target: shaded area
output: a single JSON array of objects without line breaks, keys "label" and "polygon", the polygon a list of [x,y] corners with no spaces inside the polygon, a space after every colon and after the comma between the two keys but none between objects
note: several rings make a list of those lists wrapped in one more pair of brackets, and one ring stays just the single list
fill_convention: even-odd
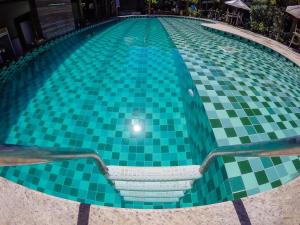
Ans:
[{"label": "shaded area", "polygon": [[241,225],[251,225],[250,219],[247,212],[245,207],[241,199],[240,199],[233,201],[233,204],[239,219]]},{"label": "shaded area", "polygon": [[77,225],[88,225],[89,221],[90,205],[88,204],[80,204],[79,209],[78,216]]}]

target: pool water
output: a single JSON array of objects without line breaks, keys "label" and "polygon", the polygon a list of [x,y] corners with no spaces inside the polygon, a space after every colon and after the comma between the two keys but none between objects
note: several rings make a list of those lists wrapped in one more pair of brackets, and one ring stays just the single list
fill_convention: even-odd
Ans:
[{"label": "pool water", "polygon": [[[177,68],[183,64],[178,52],[160,23],[157,19],[138,21],[125,21],[103,31],[86,37],[86,41],[76,48],[69,56],[63,57],[63,60],[51,65],[52,54],[45,55],[43,58],[49,57],[50,70],[40,69],[39,73],[47,74],[47,79],[35,87],[27,87],[28,92],[34,92],[24,105],[24,109],[19,113],[17,120],[13,122],[4,140],[8,143],[12,143],[43,146],[72,147],[95,149],[108,165],[141,166],[155,166],[188,165],[193,163],[188,137],[187,127],[181,94],[180,83],[184,76]],[[140,132],[134,132],[134,122],[142,127]],[[189,76],[187,69],[185,76]]]},{"label": "pool water", "polygon": [[[37,57],[20,70],[13,73],[11,78],[1,88],[0,143],[34,145],[44,147],[70,147],[95,149],[107,165],[138,166],[171,166],[200,164],[210,151],[218,146],[239,144],[276,139],[300,134],[300,69],[272,52],[250,43],[203,29],[200,21],[170,18],[140,18],[123,20],[108,26],[95,28],[70,37]],[[165,208],[186,207],[214,203],[238,198],[264,191],[278,186],[291,180],[299,174],[300,164],[298,157],[265,158],[238,158],[226,157],[216,159],[202,179],[198,180],[178,203],[149,203],[124,201],[108,180],[100,174],[94,160],[76,160],[31,166],[7,167],[0,168],[0,175],[27,187],[49,194],[89,204],[131,208]]]}]

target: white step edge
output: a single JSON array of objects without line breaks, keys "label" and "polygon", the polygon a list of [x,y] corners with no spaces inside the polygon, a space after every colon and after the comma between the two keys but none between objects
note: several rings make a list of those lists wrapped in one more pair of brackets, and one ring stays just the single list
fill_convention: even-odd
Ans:
[{"label": "white step edge", "polygon": [[182,166],[160,167],[141,167],[119,166],[108,166],[108,178],[112,180],[137,181],[164,181],[187,180],[193,180],[197,179],[201,177],[199,170],[200,166],[196,165],[192,165],[190,166]]},{"label": "white step edge", "polygon": [[143,191],[120,191],[120,194],[124,197],[139,197],[144,198],[142,197],[150,198],[148,197],[155,198],[178,198],[184,196],[184,191],[167,191],[163,192]]},{"label": "white step edge", "polygon": [[124,197],[124,200],[127,201],[144,202],[178,202],[179,200],[179,198],[148,198],[132,197]]},{"label": "white step edge", "polygon": [[119,190],[129,190],[148,191],[167,191],[186,190],[191,189],[193,181],[192,180],[182,181],[175,181],[155,182],[149,182],[129,181],[119,181],[115,180],[114,183],[115,188]]}]

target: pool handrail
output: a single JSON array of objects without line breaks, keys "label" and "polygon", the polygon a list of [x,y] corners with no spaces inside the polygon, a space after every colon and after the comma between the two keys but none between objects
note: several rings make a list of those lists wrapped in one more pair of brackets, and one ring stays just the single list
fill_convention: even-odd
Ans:
[{"label": "pool handrail", "polygon": [[108,169],[101,157],[95,151],[87,149],[65,148],[43,148],[35,146],[30,147],[30,146],[15,145],[5,144],[0,144],[0,166],[12,166],[23,165],[40,164],[52,162],[68,160],[73,159],[77,159],[90,158],[95,160],[100,171],[104,174],[108,174]]},{"label": "pool handrail", "polygon": [[[103,160],[96,151],[88,149],[64,148],[43,148],[35,146],[26,146],[18,145],[2,144],[0,147],[0,166],[10,166],[25,165],[38,164],[75,159],[91,158],[95,160],[100,170],[104,175],[108,175],[109,170]],[[297,136],[269,141],[259,142],[247,144],[228,146],[218,147],[207,155],[201,164],[199,168],[200,173],[203,175],[206,170],[214,159],[219,156],[229,156],[262,157],[289,156],[300,156],[300,135]]]}]

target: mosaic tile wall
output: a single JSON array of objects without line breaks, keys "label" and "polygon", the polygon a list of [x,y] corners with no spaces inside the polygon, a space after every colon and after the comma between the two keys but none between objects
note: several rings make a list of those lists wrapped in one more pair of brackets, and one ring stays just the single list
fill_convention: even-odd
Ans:
[{"label": "mosaic tile wall", "polygon": [[[164,166],[197,164],[201,162],[211,149],[218,145],[227,145],[269,140],[299,134],[299,81],[295,76],[300,70],[273,53],[266,51],[248,43],[202,29],[199,21],[172,18],[154,19],[128,19],[101,30],[93,29],[86,33],[74,36],[47,51],[16,72],[10,81],[6,81],[1,91],[0,116],[0,142],[44,146],[88,148],[96,149],[108,165]],[[188,191],[179,203],[148,203],[124,202],[118,193],[99,171],[93,160],[76,160],[41,165],[0,168],[0,175],[25,186],[45,193],[85,203],[128,208],[165,208],[186,207],[214,203],[241,197],[269,189],[285,183],[297,175],[300,168],[299,157],[266,158],[217,158],[202,178],[195,183],[192,190]],[[140,121],[145,132],[137,135],[132,132],[132,119]],[[282,85],[285,81],[286,86],[294,89],[286,93]],[[260,79],[268,80],[267,86],[263,84]],[[194,96],[190,95],[188,89],[193,90]],[[263,69],[256,69],[258,63]]]},{"label": "mosaic tile wall", "polygon": [[[0,140],[11,143],[44,146],[72,147],[96,149],[108,165],[155,166],[188,165],[192,163],[191,153],[189,149],[188,137],[180,89],[169,86],[169,83],[178,83],[178,78],[176,74],[176,62],[173,58],[174,47],[165,33],[155,32],[156,25],[152,25],[153,31],[145,29],[151,22],[146,20],[141,23],[131,21],[116,25],[112,30],[107,29],[106,34],[86,37],[90,39],[80,47],[75,49],[70,57],[64,53],[64,48],[46,58],[42,63],[36,62],[34,67],[29,67],[28,74],[24,75],[18,86],[13,82],[6,88],[5,105],[8,113],[2,117],[4,123],[10,123],[4,127],[12,129],[1,134],[8,135]],[[136,136],[131,129],[131,119],[140,120],[146,131]],[[11,111],[19,109],[10,107],[13,101],[22,106],[21,115]],[[45,74],[46,78],[41,81],[37,73]],[[61,64],[59,53],[66,57],[65,61]],[[47,64],[50,71],[40,71]],[[57,58],[60,62],[50,62],[52,57]],[[145,39],[151,48],[145,48]],[[11,118],[18,121],[9,122]],[[110,50],[117,49],[115,53]],[[24,85],[23,81],[29,82]],[[27,78],[32,75],[32,79]]]},{"label": "mosaic tile wall", "polygon": [[[189,165],[199,163],[215,145],[215,140],[202,103],[194,103],[194,99],[200,100],[192,80],[177,50],[157,18],[138,20],[124,21],[106,29],[102,33],[92,32],[77,38],[81,41],[76,45],[76,37],[46,52],[14,75],[5,85],[2,90],[1,113],[1,142],[13,144],[35,145],[45,147],[71,147],[96,149],[108,165],[157,166]],[[25,186],[50,194],[86,203],[120,207],[157,208],[173,208],[179,205],[175,203],[163,204],[124,202],[108,181],[100,173],[92,160],[78,160],[67,162],[43,165],[1,168],[0,175]],[[131,131],[131,119],[139,120],[142,124],[144,132],[136,134]],[[199,204],[199,197],[186,202],[190,204]],[[187,90],[192,88],[196,95],[192,98]]]},{"label": "mosaic tile wall", "polygon": [[[298,135],[300,134],[300,68],[271,51],[260,46],[245,40],[228,36],[203,29],[200,21],[169,18],[159,18],[177,47],[185,62],[195,83],[214,132],[218,146],[223,146],[250,143],[271,140]],[[224,157],[225,168],[231,190],[235,199],[274,188],[298,176],[300,168],[299,157],[268,158]]]}]

